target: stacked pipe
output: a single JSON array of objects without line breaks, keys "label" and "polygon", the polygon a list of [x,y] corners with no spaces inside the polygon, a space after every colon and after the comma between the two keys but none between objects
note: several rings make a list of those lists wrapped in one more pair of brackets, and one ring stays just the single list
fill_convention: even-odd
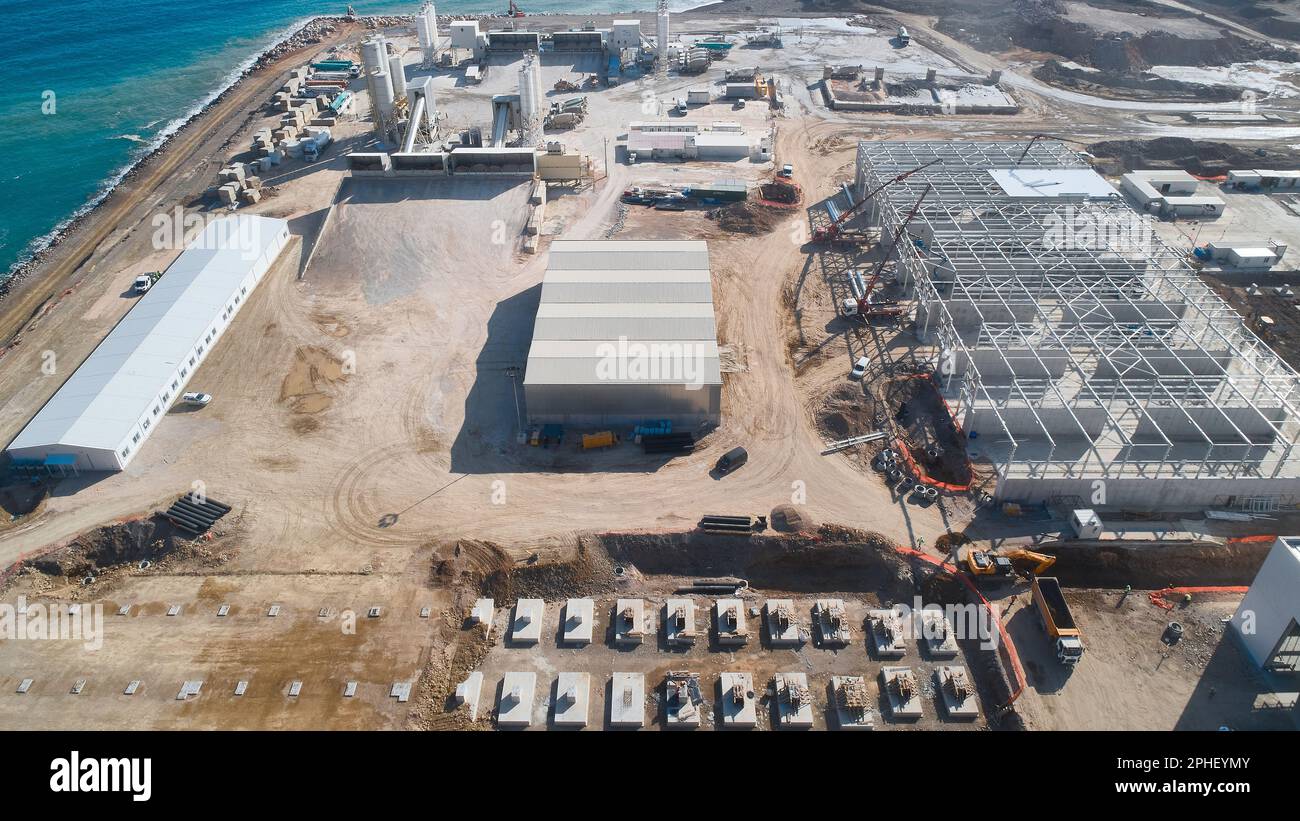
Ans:
[{"label": "stacked pipe", "polygon": [[666,434],[650,434],[641,436],[641,443],[645,454],[689,452],[693,451],[695,444],[693,435],[689,432],[677,432]]},{"label": "stacked pipe", "polygon": [[164,515],[170,522],[179,528],[195,534],[201,534],[210,529],[214,523],[233,509],[227,505],[190,492],[177,500]]},{"label": "stacked pipe", "polygon": [[765,530],[767,525],[766,517],[760,516],[736,516],[710,514],[703,516],[699,524],[700,529],[707,532],[743,535],[747,535],[757,531]]}]

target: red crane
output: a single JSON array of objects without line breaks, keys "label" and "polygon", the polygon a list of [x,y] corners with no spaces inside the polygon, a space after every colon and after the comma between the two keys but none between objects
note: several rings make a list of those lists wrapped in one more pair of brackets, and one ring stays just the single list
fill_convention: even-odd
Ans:
[{"label": "red crane", "polygon": [[[871,276],[864,286],[862,296],[846,298],[843,305],[843,314],[847,317],[859,316],[865,319],[880,317],[897,317],[906,313],[907,307],[895,301],[873,302],[872,296],[882,275],[885,264],[889,256],[889,251],[885,250],[874,268]],[[893,249],[902,238],[907,227],[918,212],[923,201],[933,188],[933,184],[927,184],[917,201],[893,234],[891,244],[887,247]]]},{"label": "red crane", "polygon": [[937,159],[905,172],[886,182],[869,192],[857,203],[852,205],[827,226],[819,227],[813,231],[813,242],[833,241],[839,238],[844,224],[860,209],[878,193],[891,185],[902,181],[914,174],[933,165],[940,163],[941,159]]},{"label": "red crane", "polygon": [[506,16],[513,18],[520,18],[525,17],[525,14],[516,3],[515,0],[509,0],[508,10],[507,11]]}]

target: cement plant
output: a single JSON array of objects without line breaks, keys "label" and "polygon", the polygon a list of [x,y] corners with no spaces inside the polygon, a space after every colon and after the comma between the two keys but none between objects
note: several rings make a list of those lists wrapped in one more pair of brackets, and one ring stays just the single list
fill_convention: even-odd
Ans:
[{"label": "cement plant", "polygon": [[526,1],[494,15],[443,15],[430,3],[384,19],[325,8],[184,127],[37,261],[0,301],[0,609],[0,729],[352,729],[528,731],[1296,730],[1300,719],[1300,252],[1300,93],[1300,13],[1286,4],[1205,0],[823,3],[727,1],[687,12],[532,15]]}]

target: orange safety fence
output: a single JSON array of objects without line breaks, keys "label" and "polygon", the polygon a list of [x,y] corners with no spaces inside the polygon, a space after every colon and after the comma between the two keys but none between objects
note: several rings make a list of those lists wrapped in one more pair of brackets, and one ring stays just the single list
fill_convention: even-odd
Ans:
[{"label": "orange safety fence", "polygon": [[1223,586],[1219,587],[1207,586],[1198,586],[1194,587],[1169,587],[1147,593],[1152,604],[1164,610],[1174,610],[1175,604],[1169,601],[1170,597],[1198,594],[1230,593],[1235,594],[1245,594],[1249,588],[1242,586]]},{"label": "orange safety fence", "polygon": [[[973,485],[973,481],[962,484],[945,483],[928,476],[915,461],[908,448],[901,439],[895,439],[895,445],[906,462],[910,470],[922,484],[953,493],[961,493],[969,491]],[[942,395],[930,374],[921,373],[903,377],[909,379],[926,379],[935,391],[939,400],[944,406],[959,438],[965,435],[951,407]],[[973,466],[963,451],[963,457],[965,461],[968,475],[974,476]]]},{"label": "orange safety fence", "polygon": [[[1005,657],[1014,677],[1012,684],[1013,689],[1003,707],[1009,707],[1018,699],[1025,689],[1027,681],[1015,647],[992,604],[980,592],[967,576],[954,568],[953,575],[960,579],[966,587],[980,602],[989,616],[991,622],[997,625],[1000,636],[999,650]],[[896,546],[895,550],[901,554],[923,560],[943,570],[947,560],[934,557],[912,548]]]}]

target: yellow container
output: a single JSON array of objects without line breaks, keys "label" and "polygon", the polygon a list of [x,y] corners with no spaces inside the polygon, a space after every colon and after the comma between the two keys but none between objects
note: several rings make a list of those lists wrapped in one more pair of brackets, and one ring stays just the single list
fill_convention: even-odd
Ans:
[{"label": "yellow container", "polygon": [[582,448],[586,450],[604,447],[609,447],[614,445],[616,440],[612,431],[603,431],[592,434],[584,434],[582,437]]}]

